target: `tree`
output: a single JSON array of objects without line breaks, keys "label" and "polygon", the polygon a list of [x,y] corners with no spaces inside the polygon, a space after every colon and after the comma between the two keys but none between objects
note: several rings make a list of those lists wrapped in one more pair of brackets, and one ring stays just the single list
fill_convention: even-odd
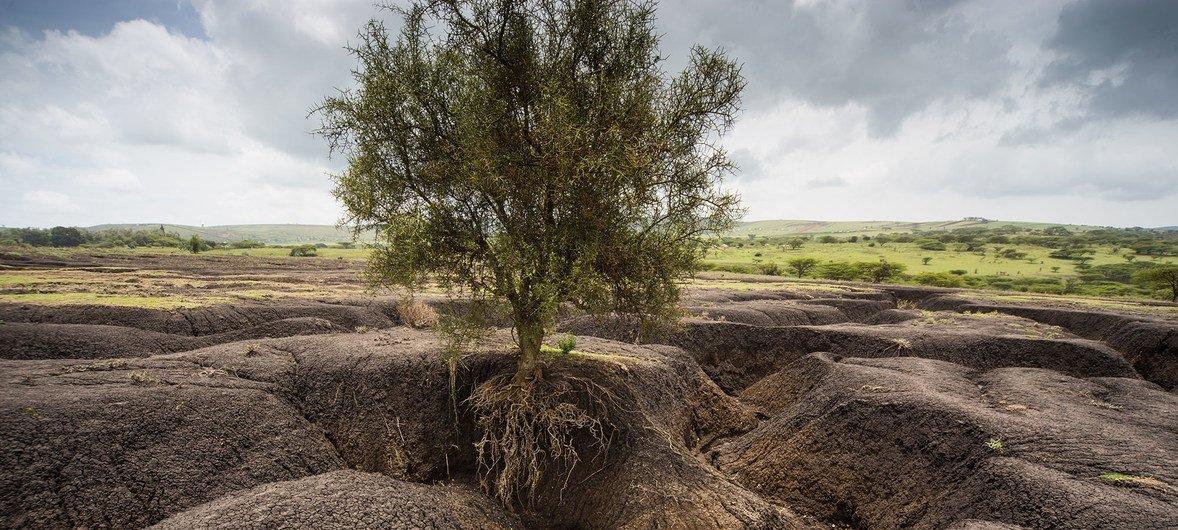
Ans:
[{"label": "tree", "polygon": [[195,254],[200,252],[203,248],[203,243],[200,237],[194,234],[191,237],[188,242],[188,248],[191,253]]},{"label": "tree", "polygon": [[722,180],[734,167],[716,141],[731,128],[745,83],[738,65],[718,51],[694,47],[683,71],[671,77],[662,68],[652,3],[626,0],[419,0],[406,9],[392,8],[405,18],[399,37],[393,38],[380,21],[369,21],[351,51],[361,64],[354,72],[357,88],[326,99],[317,110],[333,153],[347,155],[348,168],[336,177],[335,195],[346,206],[346,222],[356,230],[377,229],[386,244],[372,254],[371,268],[377,281],[416,290],[428,281],[471,298],[475,305],[502,306],[509,312],[518,342],[518,363],[511,384],[522,387],[539,377],[539,347],[561,304],[570,303],[594,313],[617,311],[638,316],[643,328],[671,318],[679,290],[676,281],[697,268],[706,235],[730,229],[741,214],[737,197],[721,188]]},{"label": "tree", "polygon": [[922,264],[927,266],[931,262],[932,258],[927,256],[921,258]]},{"label": "tree", "polygon": [[797,249],[803,246],[805,239],[798,237],[793,237],[787,241],[787,243],[791,249]]},{"label": "tree", "polygon": [[87,240],[85,236],[77,227],[71,227],[55,226],[50,229],[49,239],[53,247],[72,247],[79,246]]},{"label": "tree", "polygon": [[787,263],[787,268],[800,278],[813,269],[820,263],[818,259],[807,257],[790,259]]},{"label": "tree", "polygon": [[1173,302],[1178,302],[1178,265],[1172,264],[1163,265],[1137,271],[1133,275],[1134,282],[1147,287],[1157,290],[1169,290],[1169,296]]},{"label": "tree", "polygon": [[878,262],[860,262],[855,265],[866,280],[875,283],[882,283],[898,276],[903,273],[906,269],[904,265],[897,263],[893,263],[882,260]]}]

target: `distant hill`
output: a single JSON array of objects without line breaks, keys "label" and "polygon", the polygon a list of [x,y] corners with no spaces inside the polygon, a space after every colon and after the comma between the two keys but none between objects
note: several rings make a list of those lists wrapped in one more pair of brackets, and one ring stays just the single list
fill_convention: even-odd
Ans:
[{"label": "distant hill", "polygon": [[890,232],[899,233],[920,230],[951,230],[963,228],[995,228],[1009,226],[1016,226],[1026,228],[1044,228],[1052,226],[1064,226],[1073,231],[1085,231],[1101,228],[1097,226],[1033,222],[989,220],[977,218],[968,218],[963,220],[949,221],[912,222],[888,221],[824,221],[802,220],[770,220],[739,223],[737,227],[727,235],[742,237],[750,235],[772,237],[800,234],[809,235],[824,235],[828,234],[857,235]]},{"label": "distant hill", "polygon": [[[254,240],[273,245],[280,245],[310,243],[332,243],[352,240],[351,231],[330,225],[269,224],[198,226],[146,223],[136,224],[106,224],[86,227],[90,230],[123,229],[142,230],[159,230],[162,225],[167,232],[187,238],[195,234],[204,239],[219,242],[229,242],[245,240]],[[372,240],[371,234],[363,234],[360,240]]]},{"label": "distant hill", "polygon": [[[887,232],[898,233],[919,230],[949,230],[973,227],[994,228],[1008,226],[1031,228],[1043,228],[1053,226],[1064,226],[1075,232],[1097,229],[1102,227],[1090,225],[992,220],[968,218],[954,221],[906,222],[896,221],[826,221],[804,220],[769,220],[738,223],[737,227],[727,235],[742,237],[750,235],[773,237],[799,234],[804,235],[857,235]],[[330,225],[271,224],[195,226],[164,224],[165,231],[187,237],[196,234],[205,239],[220,242],[231,242],[246,239],[255,240],[274,245],[282,245],[308,243],[332,243],[352,240],[350,231]],[[101,230],[113,228],[143,230],[159,230],[160,224],[140,223],[136,224],[104,224],[87,228],[91,230]],[[372,234],[363,234],[360,240],[372,240]],[[1160,230],[1173,230],[1177,227],[1164,227]]]}]

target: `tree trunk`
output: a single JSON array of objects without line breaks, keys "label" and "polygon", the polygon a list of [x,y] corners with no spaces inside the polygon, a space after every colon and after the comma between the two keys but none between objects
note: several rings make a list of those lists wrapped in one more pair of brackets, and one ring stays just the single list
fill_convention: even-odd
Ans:
[{"label": "tree trunk", "polygon": [[544,334],[542,325],[535,322],[516,322],[516,328],[518,336],[519,352],[517,369],[512,382],[517,385],[525,385],[529,383],[539,375],[539,360],[540,350]]}]

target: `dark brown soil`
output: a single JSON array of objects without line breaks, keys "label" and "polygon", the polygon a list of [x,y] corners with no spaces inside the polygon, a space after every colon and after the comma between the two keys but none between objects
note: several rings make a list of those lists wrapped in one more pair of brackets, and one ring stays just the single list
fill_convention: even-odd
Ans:
[{"label": "dark brown soil", "polygon": [[468,488],[426,485],[400,481],[379,474],[342,470],[296,480],[268,484],[229,495],[176,515],[152,527],[159,530],[202,528],[313,528],[321,530],[364,528],[440,528],[460,530],[503,529],[521,528],[519,521],[483,495]]},{"label": "dark brown soil", "polygon": [[[187,528],[197,527],[592,528],[1172,528],[1178,526],[1178,411],[1175,319],[1144,314],[970,299],[969,292],[919,288],[785,284],[766,278],[739,290],[689,288],[682,304],[686,314],[679,327],[636,346],[633,323],[621,318],[567,317],[558,328],[578,335],[576,353],[544,362],[544,380],[573,389],[559,398],[599,417],[607,443],[596,446],[587,431],[574,435],[581,461],[569,469],[555,463],[542,474],[536,499],[507,508],[478,488],[475,442],[483,436],[467,399],[478,386],[513,369],[511,336],[504,330],[461,360],[452,387],[440,340],[430,332],[400,327],[394,299],[357,295],[354,262],[171,256],[153,258],[92,255],[70,261],[24,260],[22,268],[81,268],[98,275],[149,271],[221,278],[211,289],[259,279],[293,285],[351,285],[341,296],[232,303],[174,310],[0,303],[0,410],[0,527]],[[461,303],[425,296],[432,306],[461,308]]]}]

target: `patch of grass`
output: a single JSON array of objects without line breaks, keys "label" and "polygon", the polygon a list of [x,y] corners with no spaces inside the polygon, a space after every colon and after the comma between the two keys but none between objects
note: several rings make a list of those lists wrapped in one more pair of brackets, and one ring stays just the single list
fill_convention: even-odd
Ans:
[{"label": "patch of grass", "polygon": [[1004,453],[1005,451],[1004,443],[1000,440],[995,438],[991,438],[985,442],[986,446],[993,451],[999,453]]},{"label": "patch of grass", "polygon": [[[50,292],[48,293],[32,293],[0,294],[0,302],[25,303],[45,305],[80,304],[102,305],[162,309],[193,308],[215,303],[210,299],[198,301],[176,296],[142,296],[107,294],[88,292]],[[219,299],[216,301],[227,301],[227,299]]]},{"label": "patch of grass", "polygon": [[1169,487],[1166,483],[1151,477],[1138,476],[1119,472],[1109,472],[1100,475],[1099,478],[1103,482],[1119,486],[1135,486],[1148,487],[1158,489],[1168,489]]}]

